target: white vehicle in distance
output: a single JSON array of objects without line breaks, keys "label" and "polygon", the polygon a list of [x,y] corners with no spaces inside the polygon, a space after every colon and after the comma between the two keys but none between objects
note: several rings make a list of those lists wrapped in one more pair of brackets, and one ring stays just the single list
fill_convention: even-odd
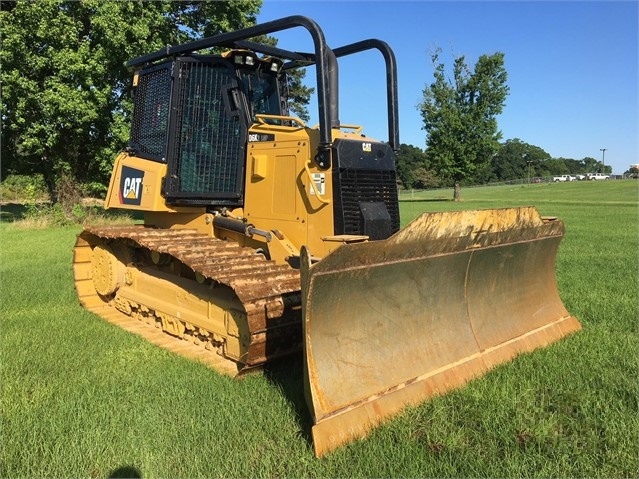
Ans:
[{"label": "white vehicle in distance", "polygon": [[575,176],[576,180],[580,181],[588,179],[586,174],[576,174]]},{"label": "white vehicle in distance", "polygon": [[562,176],[557,176],[553,177],[553,182],[559,182],[574,181],[575,179],[576,178],[570,175],[560,175]]},{"label": "white vehicle in distance", "polygon": [[600,173],[589,173],[585,176],[587,180],[609,180],[610,176],[606,174]]}]

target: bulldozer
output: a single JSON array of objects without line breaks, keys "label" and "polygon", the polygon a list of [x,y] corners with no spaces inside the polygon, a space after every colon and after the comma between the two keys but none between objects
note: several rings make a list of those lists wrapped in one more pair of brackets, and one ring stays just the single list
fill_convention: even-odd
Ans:
[{"label": "bulldozer", "polygon": [[[236,376],[277,359],[302,352],[304,393],[311,418],[314,453],[319,457],[344,444],[367,435],[375,427],[404,408],[455,388],[524,352],[547,345],[581,328],[579,321],[568,313],[559,296],[555,276],[555,259],[565,230],[562,220],[541,216],[534,207],[423,214],[401,230],[395,156],[399,143],[396,58],[388,44],[374,38],[330,49],[320,26],[307,16],[291,16],[167,48],[127,61],[133,77],[134,106],[129,144],[115,159],[104,207],[123,209],[143,216],[143,225],[86,226],[76,239],[73,266],[76,290],[83,306],[101,317],[170,350],[205,363],[222,372]],[[385,65],[388,142],[365,136],[362,126],[339,122],[338,59],[367,50],[380,51]],[[319,125],[311,126],[288,112],[286,74],[295,68],[315,68]],[[254,39],[293,28],[304,28],[311,36],[314,51],[305,53],[265,44]]]}]

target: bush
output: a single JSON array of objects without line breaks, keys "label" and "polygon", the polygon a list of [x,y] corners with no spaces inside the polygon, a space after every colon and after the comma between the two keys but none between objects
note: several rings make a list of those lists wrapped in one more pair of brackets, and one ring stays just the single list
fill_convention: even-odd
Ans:
[{"label": "bush", "polygon": [[49,198],[48,191],[42,174],[32,176],[22,175],[8,175],[0,184],[0,199],[5,202],[14,202],[18,203],[38,201],[47,201]]},{"label": "bush", "polygon": [[82,224],[129,223],[133,221],[130,216],[121,212],[105,212],[101,206],[84,204],[82,200],[89,192],[90,196],[102,196],[106,189],[103,185],[98,183],[86,185],[80,184],[70,174],[62,174],[56,182],[53,203],[51,201],[42,175],[33,176],[17,175],[8,176],[0,185],[3,200],[22,204],[25,208],[22,217],[21,226],[28,228],[42,228],[50,226],[61,226]]},{"label": "bush", "polygon": [[107,186],[101,183],[97,182],[90,182],[82,185],[82,189],[86,197],[96,198],[103,199],[106,197],[107,190]]},{"label": "bush", "polygon": [[63,173],[57,181],[56,184],[56,199],[55,204],[60,206],[65,217],[70,220],[73,220],[74,216],[74,209],[77,207],[81,207],[81,203],[83,195],[81,185],[69,174]]}]

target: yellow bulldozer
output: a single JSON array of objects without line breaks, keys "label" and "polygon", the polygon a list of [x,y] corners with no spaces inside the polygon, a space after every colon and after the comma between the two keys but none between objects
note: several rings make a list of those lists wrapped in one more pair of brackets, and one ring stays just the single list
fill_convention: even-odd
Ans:
[{"label": "yellow bulldozer", "polygon": [[[74,251],[74,278],[81,305],[102,317],[171,350],[235,375],[296,352],[303,354],[305,395],[310,413],[315,454],[319,457],[344,443],[363,436],[383,420],[405,407],[459,386],[516,355],[546,345],[580,328],[579,322],[568,313],[559,297],[555,277],[555,259],[565,227],[557,218],[542,218],[534,207],[424,214],[401,230],[394,152],[399,148],[396,61],[392,50],[384,41],[369,39],[331,50],[320,27],[308,17],[292,16],[153,52],[126,63],[133,71],[134,105],[129,146],[116,157],[104,207],[143,212],[144,225],[88,226],[78,236]],[[372,49],[381,52],[386,67],[388,143],[364,136],[362,126],[340,123],[338,108],[338,58]],[[315,67],[319,125],[311,127],[287,112],[286,72],[309,66]],[[253,39],[300,26],[312,37],[314,51],[305,54],[257,42]]]}]

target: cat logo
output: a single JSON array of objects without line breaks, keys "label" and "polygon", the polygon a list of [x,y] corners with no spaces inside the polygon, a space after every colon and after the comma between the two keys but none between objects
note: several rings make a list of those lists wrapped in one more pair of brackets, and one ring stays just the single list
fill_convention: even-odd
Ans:
[{"label": "cat logo", "polygon": [[121,204],[130,205],[140,205],[142,197],[142,188],[144,175],[144,171],[124,166],[122,168],[122,174],[120,182],[119,197]]}]

